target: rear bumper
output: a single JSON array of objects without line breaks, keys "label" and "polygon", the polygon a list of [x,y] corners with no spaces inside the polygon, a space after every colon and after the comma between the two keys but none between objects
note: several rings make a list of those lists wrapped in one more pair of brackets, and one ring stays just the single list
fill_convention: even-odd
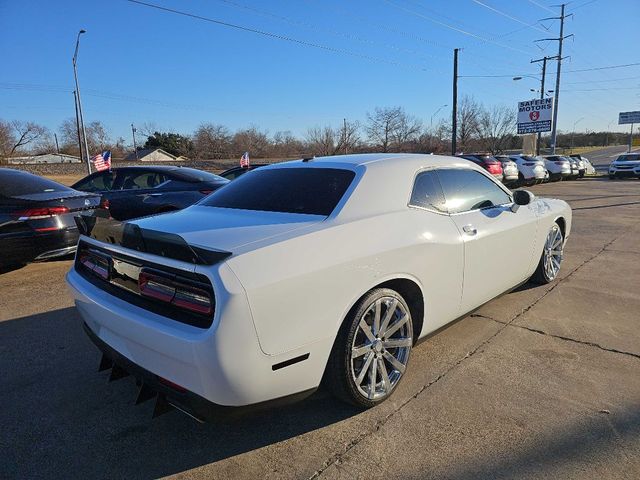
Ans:
[{"label": "rear bumper", "polygon": [[5,238],[0,241],[0,265],[4,262],[8,264],[13,263],[19,264],[29,262],[35,260],[43,260],[63,256],[74,252],[78,241],[79,231],[75,228],[43,233],[30,232],[10,237]]},{"label": "rear bumper", "polygon": [[232,407],[220,405],[210,401],[190,391],[183,391],[173,388],[160,380],[159,376],[133,362],[103,341],[94,333],[85,321],[82,327],[89,338],[110,362],[134,377],[138,386],[153,392],[153,397],[159,396],[170,405],[201,422],[210,422],[222,420],[252,412],[284,405],[300,400],[313,393],[316,388],[284,397],[243,407]]},{"label": "rear bumper", "polygon": [[[325,364],[333,342],[332,338],[308,344],[296,349],[276,355],[267,355],[261,349],[243,288],[226,264],[217,265],[215,272],[209,272],[216,294],[216,309],[213,325],[206,329],[184,324],[129,303],[99,288],[84,278],[73,268],[67,275],[67,283],[75,301],[78,312],[95,337],[129,362],[156,376],[161,377],[218,406],[237,407],[259,404],[316,388],[320,383]],[[306,355],[305,360],[278,368],[281,363]]]}]

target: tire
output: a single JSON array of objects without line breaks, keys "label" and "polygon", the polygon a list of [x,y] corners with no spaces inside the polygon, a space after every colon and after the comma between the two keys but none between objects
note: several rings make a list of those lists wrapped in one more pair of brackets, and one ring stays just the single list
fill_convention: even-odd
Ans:
[{"label": "tire", "polygon": [[[344,321],[335,340],[325,373],[326,384],[335,396],[348,403],[363,408],[370,408],[386,400],[394,391],[405,373],[413,343],[413,324],[409,308],[402,296],[393,290],[385,288],[376,288],[364,295],[351,310]],[[378,312],[377,333],[375,328],[376,311]],[[384,336],[385,323],[390,336]]]},{"label": "tire", "polygon": [[561,264],[563,257],[564,239],[562,231],[557,223],[554,223],[548,233],[538,265],[530,280],[535,283],[540,284],[548,284],[555,280],[560,270]]},{"label": "tire", "polygon": [[609,179],[611,180],[615,180],[615,175],[609,175]]}]

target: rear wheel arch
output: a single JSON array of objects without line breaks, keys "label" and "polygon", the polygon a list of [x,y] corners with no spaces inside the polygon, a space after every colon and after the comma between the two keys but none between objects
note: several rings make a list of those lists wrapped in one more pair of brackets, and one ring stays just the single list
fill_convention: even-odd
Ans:
[{"label": "rear wheel arch", "polygon": [[403,297],[410,311],[413,325],[414,339],[414,344],[422,329],[424,320],[425,306],[425,301],[423,291],[421,287],[416,280],[406,277],[395,277],[373,285],[356,298],[354,300],[341,319],[338,328],[340,328],[345,321],[357,306],[361,299],[374,289],[381,288],[388,288],[395,291]]},{"label": "rear wheel arch", "polygon": [[557,223],[561,231],[564,240],[565,238],[566,240],[566,222],[564,218],[565,217],[560,216],[555,219],[555,223]]}]

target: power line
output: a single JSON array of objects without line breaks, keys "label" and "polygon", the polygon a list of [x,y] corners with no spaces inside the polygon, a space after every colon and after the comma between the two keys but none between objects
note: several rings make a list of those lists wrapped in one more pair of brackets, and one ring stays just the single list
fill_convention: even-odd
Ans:
[{"label": "power line", "polygon": [[[390,0],[384,0],[384,1],[397,8],[413,15],[427,20],[433,23],[462,34],[474,38],[479,41],[492,44],[510,50],[529,55],[530,52],[499,43],[473,33],[451,25],[411,9],[409,9]],[[133,1],[135,0],[128,0]]]},{"label": "power line", "polygon": [[[569,70],[565,70],[564,73],[576,73],[590,71],[594,71],[607,70],[621,68],[631,67],[640,65],[640,61],[635,63],[625,64],[599,67],[580,69]],[[532,75],[536,75],[539,73],[525,73],[523,74],[512,74],[490,75],[460,75],[460,77],[473,78],[506,78],[511,77]],[[557,72],[549,72],[549,74],[554,74]]]},{"label": "power line", "polygon": [[551,13],[556,13],[555,11],[551,9],[546,6],[541,4],[534,0],[528,0],[530,3],[536,6]]},{"label": "power line", "polygon": [[542,29],[535,26],[538,22],[533,24],[529,24],[507,13],[497,9],[479,0],[473,0],[471,1],[497,14],[516,22],[543,33],[547,33],[547,31]]},{"label": "power line", "polygon": [[588,5],[598,0],[589,0],[577,6],[570,10],[570,12],[572,12],[578,9]]},{"label": "power line", "polygon": [[582,81],[574,82],[568,82],[564,84],[568,85],[572,85],[590,83],[604,83],[621,81],[628,80],[640,79],[640,76],[634,76],[630,77],[623,77],[611,79],[591,80]]},{"label": "power line", "polygon": [[195,19],[238,30],[293,43],[304,46],[365,59],[371,61],[426,71],[430,70],[419,65],[413,65],[363,54],[356,52],[299,39],[289,36],[256,29],[211,18],[158,5],[137,0],[126,0],[132,3],[181,16]]},{"label": "power line", "polygon": [[[251,12],[269,18],[274,18],[278,20],[289,24],[324,33],[329,33],[335,36],[357,41],[369,45],[379,45],[397,51],[401,51],[424,57],[422,59],[426,60],[424,52],[414,49],[403,47],[388,43],[363,38],[353,34],[344,32],[330,28],[322,28],[310,22],[303,21],[276,14],[271,12],[246,5],[230,0],[215,0],[226,5]],[[436,57],[432,55],[425,55],[428,57],[443,60],[443,57]]]}]

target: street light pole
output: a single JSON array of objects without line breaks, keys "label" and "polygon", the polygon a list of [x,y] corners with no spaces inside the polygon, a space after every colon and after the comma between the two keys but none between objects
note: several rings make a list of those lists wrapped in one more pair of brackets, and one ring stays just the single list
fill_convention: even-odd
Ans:
[{"label": "street light pole", "polygon": [[134,150],[136,161],[138,161],[139,160],[136,142],[136,136],[135,138],[136,129],[134,126],[133,122],[131,125],[132,130],[133,142]]},{"label": "street light pole", "polygon": [[[74,54],[73,59],[73,66],[76,91],[75,90],[77,103],[82,134],[86,158],[87,169],[89,174],[91,174],[90,155],[89,153],[86,132],[84,122],[80,94],[79,84],[77,74],[77,58],[79,47],[80,35],[87,32],[83,29],[82,29],[78,32],[76,45]],[[81,154],[82,157],[82,151]]]},{"label": "street light pole", "polygon": [[457,93],[458,71],[458,55],[459,49],[455,47],[454,52],[454,60],[453,83],[453,97],[452,120],[452,140],[451,155],[455,157],[456,151],[457,127]]},{"label": "street light pole", "polygon": [[573,150],[574,142],[574,135],[577,124],[585,118],[583,117],[582,117],[575,122],[574,123],[571,135],[571,150]]}]

